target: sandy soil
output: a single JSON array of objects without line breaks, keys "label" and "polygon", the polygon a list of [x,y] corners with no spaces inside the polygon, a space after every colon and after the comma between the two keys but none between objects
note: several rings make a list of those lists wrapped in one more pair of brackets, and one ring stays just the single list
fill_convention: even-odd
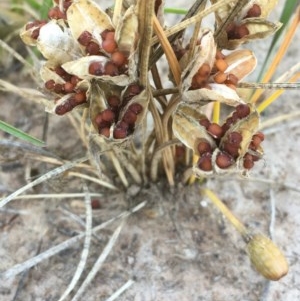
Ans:
[{"label": "sandy soil", "polygon": [[[99,225],[141,202],[147,201],[146,206],[126,219],[119,237],[97,275],[80,300],[90,301],[105,300],[130,279],[134,282],[117,300],[139,300],[240,301],[294,301],[300,299],[300,264],[298,259],[300,254],[300,242],[298,233],[300,229],[300,210],[299,197],[300,161],[298,149],[300,149],[300,129],[299,116],[265,127],[266,139],[264,143],[265,158],[252,172],[249,179],[238,178],[212,179],[203,184],[213,190],[245,224],[272,237],[288,258],[290,269],[288,275],[278,282],[268,282],[254,271],[245,252],[245,245],[237,232],[219,213],[210,202],[199,194],[199,185],[184,187],[179,178],[177,187],[169,189],[163,180],[144,188],[133,187],[127,192],[111,193],[95,184],[87,182],[90,193],[101,193],[99,209],[93,210],[93,226]],[[4,271],[84,231],[85,212],[83,198],[23,199],[14,200],[0,211],[0,272]],[[0,276],[0,299],[4,301],[29,300],[58,300],[71,280],[80,258],[82,250],[82,241],[76,244],[15,277],[7,279]],[[42,174],[56,166],[33,160],[38,155],[36,150],[13,146],[5,147],[3,142],[16,140],[1,132],[0,159],[0,192],[3,196],[9,194],[28,182],[30,178]],[[41,137],[46,116],[41,107],[21,98],[0,92],[0,118],[31,134]],[[74,130],[66,117],[49,116],[49,127],[47,131],[47,149],[65,159],[79,158],[86,153]],[[48,193],[69,193],[82,192],[83,181],[63,176],[36,187],[27,193],[33,194]],[[82,282],[121,221],[117,220],[93,236],[87,264],[80,282]],[[293,112],[299,112],[300,107],[296,92],[288,91],[271,106],[262,117],[262,122]],[[277,74],[286,70],[299,61],[299,49],[295,38]],[[7,72],[3,77],[21,85],[33,86],[22,73],[18,75]],[[256,43],[256,51],[264,52],[263,43]]]}]

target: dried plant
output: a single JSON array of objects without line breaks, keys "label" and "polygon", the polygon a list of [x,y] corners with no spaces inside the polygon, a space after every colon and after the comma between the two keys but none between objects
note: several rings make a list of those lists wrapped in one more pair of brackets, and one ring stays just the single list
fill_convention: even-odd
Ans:
[{"label": "dried plant", "polygon": [[[156,181],[164,173],[170,186],[175,185],[175,175],[181,174],[182,181],[192,183],[195,179],[239,173],[245,177],[263,155],[264,134],[260,131],[260,112],[265,108],[257,107],[256,99],[247,97],[244,90],[247,84],[242,80],[256,68],[256,54],[246,49],[239,49],[241,45],[269,36],[278,30],[282,24],[268,21],[268,16],[277,1],[253,0],[236,1],[232,0],[196,1],[181,22],[170,28],[164,26],[164,1],[126,1],[116,0],[113,8],[105,11],[92,0],[54,0],[54,6],[48,12],[49,21],[38,20],[28,23],[22,28],[21,37],[25,44],[36,47],[45,59],[39,70],[47,97],[53,99],[46,103],[46,110],[57,115],[76,114],[80,119],[80,136],[87,148],[90,157],[99,170],[99,176],[116,173],[126,188],[133,183],[141,184]],[[280,259],[283,265],[277,271],[268,273],[270,266],[262,267],[263,263],[257,264],[257,269],[267,278],[277,280],[287,273],[288,265],[279,250],[270,242],[239,228],[249,247],[253,262],[268,261],[269,257],[256,250],[254,240],[262,240]],[[172,87],[164,87],[163,83],[166,78],[162,73],[159,61],[165,54],[170,70],[169,77]],[[215,18],[214,30],[202,27],[202,19],[213,13]],[[220,114],[226,114],[224,121],[220,122]],[[188,34],[187,27],[193,27],[192,33]],[[213,102],[213,112],[208,112]],[[2,201],[2,206],[10,200]]]}]

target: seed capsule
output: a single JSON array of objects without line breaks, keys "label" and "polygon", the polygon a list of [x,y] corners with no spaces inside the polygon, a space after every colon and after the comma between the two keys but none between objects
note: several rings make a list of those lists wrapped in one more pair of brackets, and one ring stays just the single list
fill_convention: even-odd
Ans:
[{"label": "seed capsule", "polygon": [[270,280],[276,281],[280,279],[287,274],[289,269],[288,264],[286,259],[282,253],[274,243],[267,237],[261,234],[256,234],[252,236],[247,246],[248,254],[252,263],[256,269],[261,275]]}]

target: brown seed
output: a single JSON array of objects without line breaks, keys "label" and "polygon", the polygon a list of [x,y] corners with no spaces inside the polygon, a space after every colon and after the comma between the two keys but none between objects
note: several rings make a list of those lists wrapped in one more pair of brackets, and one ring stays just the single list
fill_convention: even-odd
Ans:
[{"label": "brown seed", "polygon": [[63,115],[65,114],[73,109],[73,107],[70,102],[66,101],[68,102],[64,102],[66,103],[60,105],[55,108],[55,113],[58,115]]},{"label": "brown seed", "polygon": [[127,110],[124,115],[122,119],[122,121],[124,121],[126,123],[130,125],[134,125],[134,123],[135,123],[137,119],[137,115],[133,112],[129,110]]},{"label": "brown seed", "polygon": [[192,79],[192,83],[191,85],[193,89],[197,89],[201,88],[205,83],[206,85],[207,80],[207,77],[204,77],[200,75],[197,72]]},{"label": "brown seed", "polygon": [[198,168],[204,171],[211,171],[212,169],[212,163],[211,159],[212,157],[211,153],[206,153],[202,155],[199,159],[197,163]]},{"label": "brown seed", "polygon": [[222,72],[223,72],[227,69],[228,65],[228,64],[225,60],[221,59],[217,59],[215,62],[215,65],[218,70]]},{"label": "brown seed", "polygon": [[116,51],[117,47],[117,43],[112,39],[108,39],[106,38],[102,43],[102,49],[108,53],[112,53]]},{"label": "brown seed", "polygon": [[109,106],[113,109],[119,108],[117,107],[120,105],[120,101],[119,97],[115,95],[112,95],[108,97],[107,101]]},{"label": "brown seed", "polygon": [[137,103],[135,103],[131,104],[128,108],[128,110],[132,111],[133,113],[137,115],[142,112],[143,108],[141,104]]},{"label": "brown seed", "polygon": [[39,36],[40,30],[40,28],[37,28],[33,30],[30,36],[31,36],[31,38],[36,40]]},{"label": "brown seed", "polygon": [[262,143],[263,140],[264,142],[264,137],[265,137],[263,133],[261,132],[257,132],[255,135],[259,137]]},{"label": "brown seed", "polygon": [[89,66],[89,73],[93,75],[100,76],[104,74],[104,67],[102,63],[100,62],[92,62]]},{"label": "brown seed", "polygon": [[101,112],[101,116],[103,121],[110,122],[112,123],[115,117],[115,113],[110,109],[106,109]]},{"label": "brown seed", "polygon": [[100,47],[96,42],[92,41],[91,42],[90,41],[86,47],[86,53],[89,55],[98,55],[100,52]]},{"label": "brown seed", "polygon": [[202,118],[204,119],[199,120],[199,124],[206,128],[207,130],[208,128],[209,127],[211,123],[207,118]]},{"label": "brown seed", "polygon": [[239,145],[234,145],[227,142],[228,143],[224,143],[223,148],[222,150],[229,154],[234,158],[237,158],[239,154]]},{"label": "brown seed", "polygon": [[75,75],[72,75],[70,81],[75,87],[80,80],[81,82],[81,79]]},{"label": "brown seed", "polygon": [[210,65],[208,63],[204,63],[199,69],[197,73],[200,76],[206,78],[208,77],[211,71]]},{"label": "brown seed", "polygon": [[137,84],[132,84],[130,85],[129,85],[126,91],[128,93],[133,95],[137,95],[140,94],[141,90],[142,91],[141,87]]},{"label": "brown seed", "polygon": [[54,80],[47,80],[49,81],[45,82],[45,88],[49,90],[50,90],[54,89],[55,85],[55,84]]},{"label": "brown seed", "polygon": [[66,14],[63,12],[61,12],[58,6],[56,6],[52,8],[48,11],[48,18],[51,19],[66,19]]},{"label": "brown seed", "polygon": [[101,207],[101,203],[100,200],[96,199],[92,199],[91,202],[91,206],[93,210],[98,209],[102,208]]},{"label": "brown seed", "polygon": [[227,75],[227,80],[226,78],[225,84],[231,84],[236,86],[238,82],[238,78],[233,74],[231,74],[231,73]]},{"label": "brown seed", "polygon": [[232,156],[229,154],[225,152],[219,152],[217,155],[216,159],[216,163],[219,168],[224,169],[228,168],[230,166],[235,162]]},{"label": "brown seed", "polygon": [[218,71],[220,72],[217,72],[214,76],[214,81],[219,84],[221,84],[225,82],[227,78],[227,75],[225,73]]},{"label": "brown seed", "polygon": [[239,132],[233,131],[235,132],[231,132],[228,136],[227,140],[230,144],[234,145],[239,146],[243,138],[241,134]]},{"label": "brown seed", "polygon": [[244,24],[243,24],[239,26],[238,25],[235,31],[236,37],[236,39],[240,39],[247,35],[249,35],[249,31],[246,25]]},{"label": "brown seed", "polygon": [[114,41],[115,36],[115,32],[113,31],[107,31],[107,34],[106,32],[104,40],[110,40]]},{"label": "brown seed", "polygon": [[259,135],[253,135],[251,143],[253,144],[256,149],[257,149],[257,147],[261,144],[262,140],[260,139]]},{"label": "brown seed", "polygon": [[105,64],[104,71],[104,75],[115,76],[119,75],[119,72],[117,66],[112,62],[108,62]]},{"label": "brown seed", "polygon": [[245,18],[249,18],[258,17],[261,15],[261,9],[259,5],[255,4],[248,10],[246,17],[245,15]]},{"label": "brown seed", "polygon": [[58,67],[55,67],[54,72],[57,74],[62,77],[62,76],[66,75],[66,71],[60,66],[56,66]]},{"label": "brown seed", "polygon": [[223,133],[222,127],[219,124],[215,123],[211,123],[208,128],[207,130],[209,134],[211,134],[213,137],[218,139],[222,137]]},{"label": "brown seed", "polygon": [[126,138],[127,134],[127,130],[123,128],[119,127],[115,127],[115,129],[113,131],[113,137],[116,139],[122,139]]},{"label": "brown seed", "polygon": [[230,22],[226,28],[227,36],[229,40],[234,39],[236,39],[236,33],[235,33],[237,25],[236,27],[236,25],[233,21],[231,24]]},{"label": "brown seed", "polygon": [[80,91],[76,92],[76,93],[74,97],[76,103],[79,104],[84,103],[86,100],[86,92],[84,91]]},{"label": "brown seed", "polygon": [[201,156],[206,153],[211,153],[212,151],[211,145],[209,143],[206,139],[201,139],[201,140],[198,144],[197,149],[199,153],[200,157]]},{"label": "brown seed", "polygon": [[64,90],[64,86],[61,84],[55,84],[54,87],[54,89],[53,89],[55,93],[59,93],[58,94],[63,92]]},{"label": "brown seed", "polygon": [[126,56],[125,55],[125,54],[120,51],[115,51],[111,56],[111,60],[115,65],[119,67],[125,65],[125,64],[127,60]]},{"label": "brown seed", "polygon": [[249,169],[253,168],[254,164],[253,159],[251,154],[247,153],[246,154],[243,159],[244,159],[243,164],[243,166],[244,168],[249,170]]},{"label": "brown seed", "polygon": [[110,127],[102,127],[104,128],[99,128],[99,134],[104,136],[108,138],[109,138],[110,134]]},{"label": "brown seed", "polygon": [[92,36],[92,34],[91,33],[87,31],[83,31],[80,35],[77,40],[80,44],[84,46],[89,46],[87,45],[91,42]]},{"label": "brown seed", "polygon": [[74,90],[75,86],[70,82],[66,82],[64,85],[64,90],[66,93],[70,93]]},{"label": "brown seed", "polygon": [[250,113],[250,107],[247,105],[245,104],[241,104],[237,106],[236,109],[237,114],[238,118],[242,118],[240,119],[247,117]]}]

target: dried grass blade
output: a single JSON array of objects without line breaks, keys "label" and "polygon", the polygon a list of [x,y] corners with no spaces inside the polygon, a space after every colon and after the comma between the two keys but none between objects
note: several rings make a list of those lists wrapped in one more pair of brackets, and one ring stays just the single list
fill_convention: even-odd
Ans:
[{"label": "dried grass blade", "polygon": [[78,301],[81,296],[92,281],[95,277],[99,270],[101,269],[102,265],[108,256],[110,252],[115,244],[119,236],[124,225],[124,219],[114,232],[104,249],[91,270],[73,298],[72,301]]},{"label": "dried grass blade", "polygon": [[68,170],[83,162],[89,160],[88,156],[85,156],[81,158],[73,161],[72,162],[68,162],[63,165],[52,170],[48,172],[42,176],[22,187],[0,201],[0,208],[4,206],[17,196],[21,194],[35,186],[48,180],[58,175],[63,173]]},{"label": "dried grass blade", "polygon": [[[18,264],[14,266],[8,270],[0,274],[0,279],[3,278],[5,279],[14,277],[15,276],[30,268],[47,259],[68,248],[77,243],[85,236],[85,232],[78,235],[53,247],[42,253],[22,263]],[[131,214],[140,210],[147,204],[147,201],[143,201],[129,211],[122,212],[121,214],[103,223],[92,229],[93,234],[98,231],[103,229],[115,221],[119,219],[123,219],[127,217]]]},{"label": "dried grass blade", "polygon": [[122,286],[112,295],[107,299],[104,301],[113,301],[117,299],[121,294],[132,286],[135,282],[134,280],[130,279]]},{"label": "dried grass blade", "polygon": [[[181,22],[181,23],[175,25],[164,31],[165,38],[166,37],[168,37],[180,31],[184,30],[189,26],[193,24],[198,22],[208,15],[214,12],[222,6],[232,2],[234,0],[224,0],[221,2],[219,2],[211,6],[205,10],[200,12],[194,16]],[[152,46],[158,42],[158,38],[157,37],[153,37],[151,41]]]},{"label": "dried grass blade", "polygon": [[156,16],[154,16],[153,19],[153,24],[154,30],[161,44],[164,51],[170,67],[172,73],[174,78],[177,85],[180,85],[181,75],[181,70],[177,59],[171,45],[170,44],[167,38],[164,33],[163,29],[160,24]]},{"label": "dried grass blade", "polygon": [[141,47],[139,60],[140,78],[140,83],[147,88],[148,84],[148,79],[149,59],[151,48],[151,40],[153,32],[153,24],[154,8],[155,0],[144,1],[140,0],[138,8],[139,30],[141,36],[140,43]]},{"label": "dried grass blade", "polygon": [[83,249],[79,263],[72,279],[69,285],[59,300],[59,301],[63,301],[70,293],[75,287],[78,282],[85,267],[89,251],[91,241],[92,231],[92,218],[91,197],[87,187],[85,183],[83,187],[85,196],[84,198],[85,200],[86,215],[85,232],[85,237],[84,242]]}]

